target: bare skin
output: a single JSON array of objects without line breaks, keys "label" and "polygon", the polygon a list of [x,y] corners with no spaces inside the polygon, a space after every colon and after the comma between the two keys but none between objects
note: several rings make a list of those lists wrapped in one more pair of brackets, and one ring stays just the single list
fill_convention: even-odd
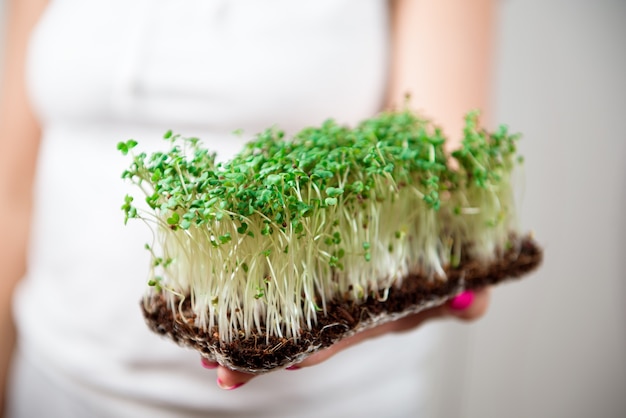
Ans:
[{"label": "bare skin", "polygon": [[10,0],[8,4],[8,24],[5,34],[8,42],[4,49],[4,65],[2,81],[0,85],[0,172],[0,193],[2,204],[0,204],[0,230],[3,234],[0,243],[0,332],[0,412],[4,410],[4,396],[7,373],[15,341],[15,331],[11,317],[10,305],[12,292],[19,279],[23,276],[26,266],[26,252],[32,205],[31,192],[40,137],[39,125],[27,100],[25,84],[25,58],[26,44],[31,30],[44,8],[47,2],[42,0]]},{"label": "bare skin", "polygon": [[[411,93],[411,106],[430,116],[455,138],[461,130],[463,113],[472,108],[487,109],[493,0],[390,0],[392,8],[392,57],[387,107],[403,106],[405,93]],[[32,189],[40,138],[40,126],[27,99],[25,77],[25,59],[27,42],[31,31],[47,4],[47,0],[8,0],[4,69],[0,86],[0,168],[0,230],[2,234],[0,241],[0,317],[0,395],[0,412],[4,411],[4,397],[8,370],[15,343],[15,331],[11,315],[11,296],[16,285],[25,272],[32,205]],[[456,310],[447,305],[417,314],[358,334],[306,359],[298,367],[309,367],[320,363],[339,352],[365,340],[389,333],[411,331],[425,321],[435,318],[455,317],[464,320],[473,320],[483,315],[487,309],[489,298],[488,290],[476,292],[472,305],[463,310]],[[232,371],[216,364],[208,365],[217,367],[217,376],[223,388],[232,388],[250,380],[254,376]]]},{"label": "bare skin", "polygon": [[[386,334],[408,332],[414,330],[426,321],[435,319],[454,318],[464,321],[473,321],[483,316],[486,312],[489,304],[490,294],[489,289],[484,289],[474,293],[473,302],[465,309],[454,309],[450,303],[409,316],[365,331],[343,340],[329,348],[321,351],[309,357],[292,369],[297,369],[315,366],[323,362],[337,354],[357,344]],[[218,364],[203,360],[203,366],[208,369],[217,368],[217,385],[226,390],[236,389],[254,378],[254,375],[231,370]]]}]

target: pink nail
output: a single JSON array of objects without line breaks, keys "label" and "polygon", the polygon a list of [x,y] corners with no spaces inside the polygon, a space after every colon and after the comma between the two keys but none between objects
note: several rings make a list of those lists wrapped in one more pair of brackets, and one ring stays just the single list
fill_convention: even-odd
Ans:
[{"label": "pink nail", "polygon": [[451,309],[456,310],[464,310],[468,308],[473,303],[474,297],[474,293],[471,291],[466,291],[451,299],[449,305]]},{"label": "pink nail", "polygon": [[207,359],[203,357],[201,359],[201,366],[207,369],[214,369],[218,367],[218,364]]},{"label": "pink nail", "polygon": [[221,389],[228,390],[233,390],[238,388],[244,385],[244,383],[238,383],[232,386],[226,386],[220,378],[218,376],[217,380],[217,384]]}]

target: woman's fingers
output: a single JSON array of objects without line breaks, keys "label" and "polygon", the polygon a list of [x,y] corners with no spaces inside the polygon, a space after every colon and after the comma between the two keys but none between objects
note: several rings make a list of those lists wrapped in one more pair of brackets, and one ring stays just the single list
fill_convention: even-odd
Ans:
[{"label": "woman's fingers", "polygon": [[459,295],[448,302],[444,307],[449,315],[456,317],[463,320],[469,321],[477,319],[483,316],[488,309],[490,297],[490,288],[484,288],[479,290],[471,292],[464,292]]},{"label": "woman's fingers", "polygon": [[219,364],[219,363],[209,360],[203,357],[201,357],[201,366],[207,369],[214,369],[218,368]]},{"label": "woman's fingers", "polygon": [[233,390],[238,388],[242,386],[249,381],[255,377],[255,375],[240,372],[229,369],[223,366],[218,366],[217,371],[217,384],[221,389],[228,390]]},{"label": "woman's fingers", "polygon": [[[427,320],[438,318],[454,317],[464,321],[476,320],[484,315],[489,305],[490,292],[488,288],[479,290],[463,292],[443,305],[414,314],[364,331],[342,340],[330,347],[320,351],[309,357],[300,363],[289,368],[290,371],[319,364],[345,349],[369,339],[389,333],[405,332],[415,329]],[[240,387],[255,377],[255,375],[234,371],[203,358],[202,366],[208,369],[217,369],[217,383],[220,388],[227,390],[232,390]]]},{"label": "woman's fingers", "polygon": [[207,369],[217,369],[216,376],[217,374],[216,382],[219,387],[225,390],[233,390],[241,386],[246,383],[254,377],[254,375],[231,370],[222,366],[218,363],[201,357],[201,366]]},{"label": "woman's fingers", "polygon": [[464,292],[449,301],[444,305],[423,311],[364,331],[340,341],[327,349],[322,350],[304,360],[292,369],[312,366],[320,363],[324,361],[347,348],[366,340],[392,332],[403,332],[412,330],[416,328],[424,322],[431,319],[448,317],[452,316],[465,321],[469,321],[477,319],[484,315],[488,307],[490,295],[489,289],[482,289],[474,292]]}]

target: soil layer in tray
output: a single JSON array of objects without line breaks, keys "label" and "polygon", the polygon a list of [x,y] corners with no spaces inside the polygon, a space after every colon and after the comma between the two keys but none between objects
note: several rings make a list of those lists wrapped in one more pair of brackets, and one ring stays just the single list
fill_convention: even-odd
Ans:
[{"label": "soil layer in tray", "polygon": [[205,357],[232,369],[252,373],[261,373],[293,365],[315,352],[359,331],[439,305],[464,290],[473,290],[496,284],[506,280],[520,277],[536,268],[541,263],[543,252],[531,238],[525,237],[516,248],[508,250],[499,258],[487,265],[470,260],[462,260],[458,267],[446,269],[447,280],[430,279],[417,275],[410,275],[402,280],[401,285],[390,289],[384,301],[370,296],[365,302],[357,303],[350,301],[335,300],[327,304],[327,314],[318,314],[317,323],[310,329],[303,329],[297,340],[277,337],[256,333],[246,338],[242,337],[227,343],[218,338],[217,329],[204,330],[194,325],[189,298],[185,299],[179,311],[172,311],[162,294],[155,293],[142,303],[143,312],[150,329],[159,334],[167,336],[180,345],[196,349]]}]

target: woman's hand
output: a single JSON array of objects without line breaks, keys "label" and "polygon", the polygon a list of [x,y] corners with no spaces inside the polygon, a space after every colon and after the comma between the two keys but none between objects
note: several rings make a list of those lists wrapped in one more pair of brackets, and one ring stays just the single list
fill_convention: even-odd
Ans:
[{"label": "woman's hand", "polygon": [[[390,0],[391,22],[391,57],[386,108],[397,108],[403,105],[407,92],[411,95],[410,107],[423,111],[439,125],[458,143],[463,124],[463,116],[469,109],[482,109],[483,120],[490,116],[488,111],[493,20],[496,2],[492,0],[477,0],[462,2],[451,0]],[[426,320],[450,317],[466,320],[473,320],[482,316],[487,309],[489,298],[488,288],[472,293],[461,294],[444,305],[361,332],[309,357],[292,369],[315,366],[341,351],[365,340],[389,333],[409,331],[416,328]],[[235,389],[252,379],[254,375],[233,371],[215,363],[203,361],[204,367],[217,369],[217,384],[224,389]]]},{"label": "woman's hand", "polygon": [[[369,339],[375,338],[389,333],[406,332],[417,328],[425,321],[437,318],[455,318],[465,321],[469,321],[477,319],[484,315],[489,303],[489,288],[473,292],[465,292],[452,299],[444,305],[423,311],[364,331],[340,341],[334,345],[310,356],[300,363],[289,368],[291,370],[314,366],[326,360],[344,350]],[[232,390],[240,387],[255,377],[254,375],[231,370],[214,362],[202,358],[202,365],[208,369],[217,369],[217,383],[220,388],[227,390]]]}]

